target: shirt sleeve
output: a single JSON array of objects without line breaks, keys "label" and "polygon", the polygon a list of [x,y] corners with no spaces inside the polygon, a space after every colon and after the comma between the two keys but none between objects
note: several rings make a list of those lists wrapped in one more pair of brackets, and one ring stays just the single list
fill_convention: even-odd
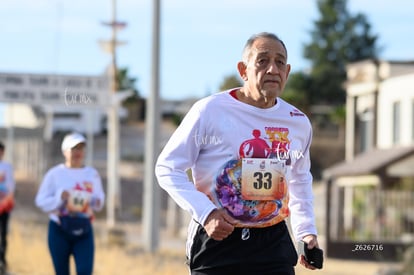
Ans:
[{"label": "shirt sleeve", "polygon": [[38,208],[47,213],[51,212],[58,209],[62,205],[63,201],[61,198],[61,195],[64,190],[62,189],[56,190],[54,182],[53,170],[49,170],[42,181],[38,191],[35,198],[35,203]]},{"label": "shirt sleeve", "polygon": [[207,217],[216,207],[207,196],[207,195],[197,190],[194,184],[189,178],[186,171],[193,166],[199,154],[201,149],[200,145],[195,142],[193,139],[203,131],[199,109],[194,105],[184,118],[180,125],[173,134],[159,156],[155,168],[155,173],[159,184],[175,201],[180,207],[189,212],[194,220],[203,225]]},{"label": "shirt sleeve", "polygon": [[14,173],[13,166],[10,164],[8,164],[7,171],[6,180],[7,180],[6,184],[8,192],[11,194],[13,194],[15,190],[15,184]]},{"label": "shirt sleeve", "polygon": [[297,160],[292,171],[292,179],[289,185],[289,195],[290,193],[289,207],[291,214],[290,218],[293,234],[296,240],[297,241],[301,240],[304,236],[312,234],[317,235],[317,232],[315,224],[315,218],[313,206],[313,193],[312,186],[313,178],[310,169],[310,155],[309,151],[311,142],[312,131],[310,131],[303,157]]},{"label": "shirt sleeve", "polygon": [[92,201],[96,201],[95,202],[99,200],[99,204],[97,203],[93,203],[92,202],[91,207],[94,211],[98,211],[102,210],[103,207],[105,202],[105,195],[102,184],[101,178],[98,172],[94,169],[93,168],[94,178],[94,187],[92,195]]}]

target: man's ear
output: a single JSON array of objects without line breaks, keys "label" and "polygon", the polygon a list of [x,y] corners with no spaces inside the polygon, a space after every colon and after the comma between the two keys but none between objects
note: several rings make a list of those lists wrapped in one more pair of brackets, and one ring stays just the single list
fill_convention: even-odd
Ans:
[{"label": "man's ear", "polygon": [[247,79],[246,68],[246,64],[244,62],[240,61],[239,63],[238,61],[237,67],[240,77],[245,81],[249,80]]},{"label": "man's ear", "polygon": [[291,65],[289,64],[287,64],[286,73],[286,79],[287,79],[291,70]]}]

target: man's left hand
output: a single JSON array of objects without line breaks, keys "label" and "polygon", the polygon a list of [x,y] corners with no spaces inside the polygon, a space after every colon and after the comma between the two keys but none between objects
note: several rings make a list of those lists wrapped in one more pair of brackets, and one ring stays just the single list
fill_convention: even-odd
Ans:
[{"label": "man's left hand", "polygon": [[[319,246],[316,235],[306,235],[302,240],[307,244],[307,248],[310,249],[311,249],[315,247],[319,248]],[[300,255],[299,261],[301,265],[305,266],[308,269],[314,270],[317,268],[313,266],[306,261],[304,256],[302,255]]]}]

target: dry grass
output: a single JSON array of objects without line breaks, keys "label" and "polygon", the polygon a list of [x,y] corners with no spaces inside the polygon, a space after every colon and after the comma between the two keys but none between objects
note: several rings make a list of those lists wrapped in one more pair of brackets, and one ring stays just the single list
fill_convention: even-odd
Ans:
[{"label": "dry grass", "polygon": [[[154,255],[143,252],[139,247],[130,245],[121,246],[117,245],[109,245],[103,240],[97,237],[96,240],[96,249],[94,275],[143,274],[161,274],[168,275],[189,274],[184,263],[184,255],[182,251],[162,251]],[[46,235],[47,231],[46,225],[41,225],[34,223],[27,223],[23,224],[16,219],[12,219],[10,227],[8,256],[9,272],[14,275],[50,275],[54,273],[47,245]],[[72,269],[71,267],[72,274],[75,274],[73,260],[71,260]]]}]

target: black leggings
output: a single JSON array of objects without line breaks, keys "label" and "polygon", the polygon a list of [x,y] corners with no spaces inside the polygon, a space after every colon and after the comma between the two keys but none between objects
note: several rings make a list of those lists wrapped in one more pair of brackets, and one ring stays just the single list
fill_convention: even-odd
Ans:
[{"label": "black leggings", "polygon": [[7,211],[6,213],[0,214],[0,264],[6,265],[6,259],[7,239],[8,227],[9,217],[10,215]]}]

